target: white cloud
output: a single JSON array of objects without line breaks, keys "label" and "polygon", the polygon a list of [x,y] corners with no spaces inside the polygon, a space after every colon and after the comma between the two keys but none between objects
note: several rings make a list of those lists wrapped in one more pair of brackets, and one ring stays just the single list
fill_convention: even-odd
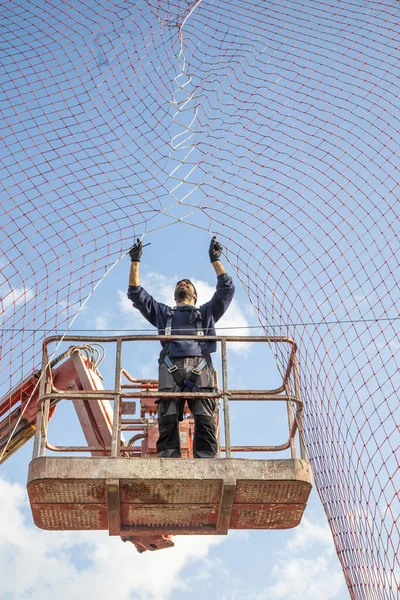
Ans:
[{"label": "white cloud", "polygon": [[113,321],[113,315],[107,312],[101,312],[103,313],[93,314],[92,312],[92,318],[87,317],[87,323],[92,324],[95,330],[100,331],[105,331],[113,329],[112,325]]},{"label": "white cloud", "polygon": [[1,319],[4,319],[6,315],[12,312],[13,308],[16,313],[16,309],[30,301],[34,296],[33,292],[30,288],[20,287],[16,287],[9,290],[5,290],[3,285],[0,289],[0,298],[2,306],[2,310],[0,316]]},{"label": "white cloud", "polygon": [[108,316],[106,315],[96,315],[94,319],[94,326],[97,331],[106,330],[109,328],[108,320]]},{"label": "white cloud", "polygon": [[121,600],[162,600],[170,598],[174,589],[190,587],[190,581],[186,581],[183,569],[190,563],[196,563],[200,572],[211,546],[221,542],[226,538],[202,536],[175,537],[175,548],[139,555],[132,544],[121,542],[119,538],[109,538],[107,532],[44,532],[25,522],[24,514],[28,505],[25,490],[20,484],[11,484],[0,477],[0,566],[1,596],[11,600],[26,598],[30,600],[67,600],[94,597],[98,600],[108,600],[114,596]]},{"label": "white cloud", "polygon": [[142,316],[139,311],[132,307],[132,302],[128,298],[125,291],[118,290],[117,293],[117,305],[123,317],[126,321],[122,329],[142,330],[143,329],[148,330],[152,327]]},{"label": "white cloud", "polygon": [[[161,274],[154,272],[149,272],[147,276],[144,280],[144,288],[159,301],[171,306],[174,306],[174,293],[176,282],[180,279],[177,277],[167,277]],[[192,281],[196,286],[194,279]]]},{"label": "white cloud", "polygon": [[261,600],[265,598],[271,599],[297,600],[301,598],[309,600],[328,600],[337,598],[344,588],[345,583],[343,573],[336,558],[331,532],[328,526],[315,523],[304,517],[302,522],[296,529],[292,538],[287,544],[286,551],[282,553],[279,559],[273,567],[271,574],[276,582],[253,597]]},{"label": "white cloud", "polygon": [[318,556],[312,559],[300,558],[292,558],[275,565],[272,571],[272,575],[278,580],[275,584],[265,590],[259,598],[294,600],[301,598],[309,600],[328,600],[337,598],[343,587],[344,583],[343,573],[337,569],[333,568],[330,560],[325,556]]},{"label": "white cloud", "polygon": [[326,551],[333,553],[335,551],[332,538],[332,534],[328,525],[326,524],[321,524],[310,521],[307,517],[304,516],[299,526],[295,529],[293,538],[288,543],[288,550],[297,552],[299,550],[303,550],[307,548],[312,547],[316,544],[324,544]]}]

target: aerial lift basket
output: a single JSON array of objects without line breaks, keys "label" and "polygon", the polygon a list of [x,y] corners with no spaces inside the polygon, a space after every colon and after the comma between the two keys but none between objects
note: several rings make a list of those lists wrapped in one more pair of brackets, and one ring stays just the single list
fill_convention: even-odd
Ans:
[{"label": "aerial lift basket", "polygon": [[[115,389],[111,390],[100,389],[99,379],[94,376],[91,385],[87,376],[84,390],[56,389],[49,376],[42,377],[38,403],[38,415],[33,459],[29,467],[28,490],[34,521],[38,527],[49,530],[105,530],[124,539],[139,536],[164,536],[172,534],[226,534],[231,529],[287,529],[299,524],[311,490],[311,470],[306,458],[302,434],[301,403],[295,342],[287,337],[205,337],[204,341],[215,340],[221,344],[222,370],[222,390],[207,395],[223,401],[225,445],[220,447],[220,456],[215,459],[194,459],[189,457],[185,459],[158,459],[150,442],[157,424],[154,415],[156,397],[177,397],[175,392],[158,392],[155,381],[135,380],[134,384],[123,385],[121,375],[124,371],[121,366],[122,344],[136,340],[163,340],[164,336],[120,336],[107,338],[63,338],[87,344],[106,341],[116,343]],[[289,360],[281,388],[273,390],[229,390],[226,350],[227,343],[239,341],[290,345]],[[232,446],[230,440],[229,405],[233,401],[281,401],[287,405],[289,439],[281,446]],[[48,422],[49,408],[54,399],[59,397],[88,405],[114,402],[113,413],[110,405],[103,412],[103,421],[95,416],[95,426],[104,433],[98,445],[85,432],[89,445],[81,447],[53,446],[48,439]],[[286,449],[290,451],[290,458],[270,459],[232,458],[232,453],[278,452]],[[124,418],[133,398],[141,403],[140,419]],[[54,451],[73,453],[91,452],[92,457],[72,456],[45,456],[46,448]],[[135,430],[135,442],[140,441],[142,446],[124,443],[122,431]],[[47,345],[58,338],[47,339],[44,345],[43,373],[48,362]],[[296,437],[299,442],[301,458],[296,457]],[[180,392],[182,396],[193,397],[193,392]],[[188,420],[187,429],[190,438],[192,431]],[[205,393],[195,392],[201,398]]]}]

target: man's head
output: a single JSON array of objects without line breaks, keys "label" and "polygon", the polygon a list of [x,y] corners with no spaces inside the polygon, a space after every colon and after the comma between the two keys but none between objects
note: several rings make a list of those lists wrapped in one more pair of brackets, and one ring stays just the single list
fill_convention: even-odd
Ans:
[{"label": "man's head", "polygon": [[184,279],[177,282],[175,289],[174,297],[177,304],[188,304],[195,305],[197,301],[197,292],[195,287],[191,281],[187,279]]}]

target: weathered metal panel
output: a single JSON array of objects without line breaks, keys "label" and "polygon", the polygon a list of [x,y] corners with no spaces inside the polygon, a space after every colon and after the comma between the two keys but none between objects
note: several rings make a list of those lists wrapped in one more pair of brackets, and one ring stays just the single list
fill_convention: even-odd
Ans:
[{"label": "weathered metal panel", "polygon": [[193,503],[201,504],[203,503],[218,502],[221,494],[221,481],[209,480],[194,481],[191,479],[186,480],[166,480],[138,481],[130,482],[126,480],[121,481],[121,502],[141,504],[151,504],[158,503],[162,504]]},{"label": "weathered metal panel", "polygon": [[131,504],[121,504],[121,516],[122,526],[132,528],[136,527],[157,528],[162,528],[168,532],[172,529],[199,528],[216,524],[218,512],[218,505],[179,504],[171,506],[165,505],[142,505],[138,506]]},{"label": "weathered metal panel", "polygon": [[237,503],[247,504],[252,503],[256,504],[261,503],[306,503],[312,486],[307,482],[293,480],[293,481],[254,481],[239,480],[237,484],[234,502]]},{"label": "weathered metal panel", "polygon": [[28,486],[28,492],[31,503],[65,503],[69,504],[76,503],[90,503],[97,502],[106,504],[106,497],[105,480],[98,481],[89,479],[80,480],[72,479],[44,479],[31,482]]},{"label": "weathered metal panel", "polygon": [[304,504],[260,504],[238,505],[233,505],[230,525],[230,529],[243,529],[247,530],[262,529],[287,529],[297,526],[300,522],[305,506]]},{"label": "weathered metal panel", "polygon": [[64,530],[101,530],[108,529],[107,505],[98,504],[40,504],[31,503],[32,512],[35,524],[42,529],[63,531]]}]

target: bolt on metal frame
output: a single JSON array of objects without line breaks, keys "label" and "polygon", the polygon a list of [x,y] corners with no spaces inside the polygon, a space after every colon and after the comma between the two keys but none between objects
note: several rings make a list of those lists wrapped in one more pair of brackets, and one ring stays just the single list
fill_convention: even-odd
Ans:
[{"label": "bolt on metal frame", "polygon": [[[112,457],[118,457],[122,455],[140,456],[139,448],[132,446],[121,446],[121,429],[137,431],[136,425],[146,426],[142,420],[133,420],[122,422],[122,399],[127,398],[134,398],[139,400],[143,398],[214,398],[223,401],[225,446],[220,448],[227,458],[231,458],[233,452],[275,452],[290,449],[292,459],[296,457],[295,436],[299,435],[301,459],[307,459],[303,436],[302,417],[302,403],[300,392],[298,364],[296,355],[297,345],[292,338],[280,336],[269,337],[259,336],[204,336],[201,341],[221,343],[222,382],[222,390],[215,392],[162,392],[154,390],[137,391],[141,386],[122,385],[122,373],[127,374],[121,365],[122,357],[122,345],[127,342],[144,341],[169,341],[182,339],[182,336],[148,335],[132,335],[130,336],[63,336],[53,336],[44,340],[43,345],[42,367],[38,403],[37,422],[33,453],[33,458],[44,456],[46,448],[56,452],[104,452],[104,448],[84,446],[56,446],[48,442],[48,428],[50,404],[53,399],[63,399],[67,400],[82,399],[93,401],[104,400],[114,400],[114,407],[111,448],[107,449]],[[52,383],[48,345],[61,340],[65,342],[84,343],[116,343],[115,372],[114,390],[69,391],[56,389]],[[236,342],[279,344],[289,344],[290,353],[282,384],[279,388],[271,390],[228,390],[227,344]],[[283,444],[272,446],[231,446],[229,403],[233,401],[286,401],[289,431],[289,440]],[[196,335],[187,335],[185,339],[198,339]],[[135,439],[141,439],[138,434]]]}]

